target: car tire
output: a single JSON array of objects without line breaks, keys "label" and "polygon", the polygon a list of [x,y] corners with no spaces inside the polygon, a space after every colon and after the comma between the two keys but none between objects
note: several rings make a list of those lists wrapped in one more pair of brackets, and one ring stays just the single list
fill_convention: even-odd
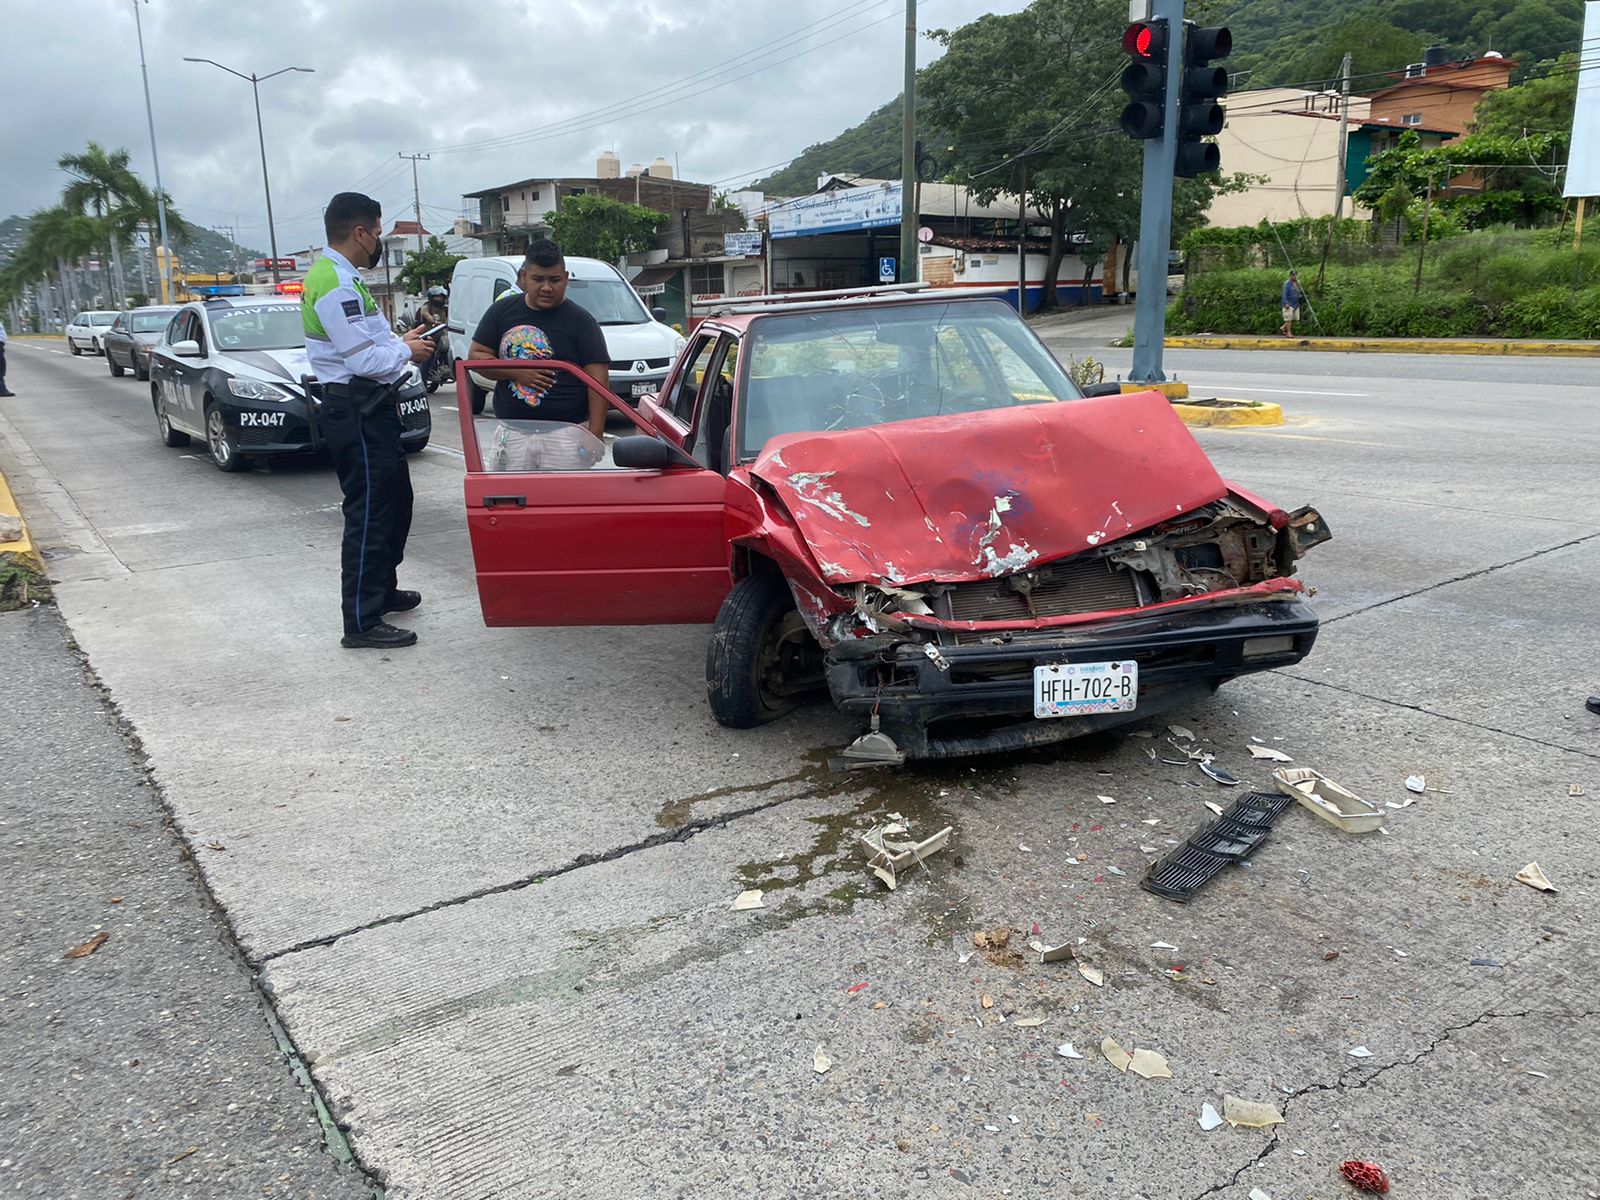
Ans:
[{"label": "car tire", "polygon": [[123,376],[125,372],[125,368],[107,351],[106,356],[110,374],[113,378],[119,378]]},{"label": "car tire", "polygon": [[68,340],[70,352],[72,356],[81,356],[82,351],[75,341],[69,337]]},{"label": "car tire", "polygon": [[487,400],[487,393],[471,382],[470,377],[467,386],[471,411],[473,415],[479,415],[484,411]]},{"label": "car tire", "polygon": [[136,379],[142,382],[148,382],[150,378],[148,368],[140,369],[136,355],[133,360],[133,364],[132,368]]},{"label": "car tire", "polygon": [[706,674],[708,698],[715,720],[730,728],[750,728],[776,720],[791,711],[798,703],[798,692],[777,691],[773,685],[781,683],[786,644],[797,636],[809,641],[811,636],[801,620],[786,581],[773,571],[760,571],[741,578],[726,597],[715,620],[707,654]]},{"label": "car tire", "polygon": [[190,444],[190,436],[173,428],[161,403],[156,388],[152,385],[152,401],[158,425],[158,429],[164,445],[175,448]]},{"label": "car tire", "polygon": [[221,409],[208,399],[205,406],[205,421],[207,449],[219,470],[229,473],[243,471],[248,465],[247,460],[240,452],[235,434],[228,430]]},{"label": "car tire", "polygon": [[402,443],[403,451],[407,454],[415,454],[425,449],[430,439],[426,437],[411,443]]},{"label": "car tire", "polygon": [[105,352],[103,344],[100,339],[96,338],[91,342],[92,352],[96,355],[103,355]]}]

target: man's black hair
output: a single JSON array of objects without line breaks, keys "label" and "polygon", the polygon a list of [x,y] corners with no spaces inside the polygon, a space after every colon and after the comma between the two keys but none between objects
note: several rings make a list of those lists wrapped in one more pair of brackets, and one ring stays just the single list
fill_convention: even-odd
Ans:
[{"label": "man's black hair", "polygon": [[324,223],[327,242],[331,245],[345,241],[357,225],[374,229],[381,223],[381,205],[377,200],[359,192],[341,192],[332,197],[324,211]]},{"label": "man's black hair", "polygon": [[542,267],[552,267],[564,263],[564,255],[559,245],[552,240],[545,238],[531,242],[525,253],[525,262]]}]

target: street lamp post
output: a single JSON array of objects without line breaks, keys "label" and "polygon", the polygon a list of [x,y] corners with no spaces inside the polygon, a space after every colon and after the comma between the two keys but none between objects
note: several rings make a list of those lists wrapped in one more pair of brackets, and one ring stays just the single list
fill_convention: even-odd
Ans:
[{"label": "street lamp post", "polygon": [[171,274],[165,199],[161,181],[149,84],[142,34],[142,23],[139,10],[140,0],[133,0],[144,92],[152,151],[160,242],[157,265],[161,286],[161,299],[163,303],[168,303],[171,295]]},{"label": "street lamp post", "polygon": [[275,289],[280,281],[278,255],[272,211],[268,170],[259,100],[258,83],[288,72],[314,73],[314,69],[296,66],[283,68],[265,75],[258,76],[253,72],[247,75],[210,59],[185,56],[184,61],[209,64],[237,77],[251,82],[255,105],[255,112],[262,165],[271,258],[271,270]]}]

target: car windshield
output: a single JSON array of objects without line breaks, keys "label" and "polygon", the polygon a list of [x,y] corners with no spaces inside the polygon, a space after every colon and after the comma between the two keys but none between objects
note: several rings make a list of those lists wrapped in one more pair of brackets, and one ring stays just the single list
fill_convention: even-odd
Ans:
[{"label": "car windshield", "polygon": [[115,320],[118,314],[113,312],[99,312],[89,314],[89,323],[91,326],[102,327],[110,326]]},{"label": "car windshield", "polygon": [[172,314],[171,310],[155,312],[136,312],[132,314],[132,331],[136,333],[154,333],[162,331],[170,321]]},{"label": "car windshield", "polygon": [[652,319],[630,286],[618,279],[602,280],[582,280],[574,278],[569,281],[567,297],[589,312],[602,325],[633,325],[647,322]]},{"label": "car windshield", "polygon": [[305,344],[300,306],[282,305],[234,307],[212,311],[208,315],[217,348],[226,351],[265,350],[297,348]]},{"label": "car windshield", "polygon": [[759,317],[745,340],[746,377],[740,424],[740,458],[753,458],[772,436],[790,433],[853,429],[915,418],[1078,399],[1082,394],[1009,305],[997,301],[899,304]]}]

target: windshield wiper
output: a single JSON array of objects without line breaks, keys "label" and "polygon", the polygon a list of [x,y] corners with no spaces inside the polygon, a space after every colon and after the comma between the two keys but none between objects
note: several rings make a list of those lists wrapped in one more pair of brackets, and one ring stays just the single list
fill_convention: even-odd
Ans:
[{"label": "windshield wiper", "polygon": [[629,325],[645,323],[639,320],[619,319],[615,320],[604,320],[597,322],[602,326],[614,326]]}]

